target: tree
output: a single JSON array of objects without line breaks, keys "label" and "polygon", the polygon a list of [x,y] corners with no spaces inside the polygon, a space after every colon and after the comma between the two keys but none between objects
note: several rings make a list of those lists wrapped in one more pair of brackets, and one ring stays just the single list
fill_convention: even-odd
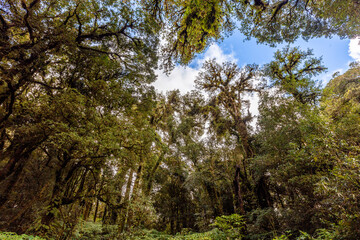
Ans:
[{"label": "tree", "polygon": [[[195,54],[203,51],[212,42],[221,38],[224,31],[225,32],[231,32],[233,25],[230,19],[229,3],[227,1],[219,0],[211,0],[206,2],[198,0],[185,1],[179,1],[172,3],[174,7],[165,8],[164,14],[168,21],[170,26],[165,31],[167,34],[167,44],[164,49],[165,59],[171,60],[173,59],[178,61],[183,64],[188,64],[193,58]],[[164,4],[171,4],[164,0]],[[171,65],[171,62],[167,62],[167,65]]]},{"label": "tree", "polygon": [[268,177],[270,193],[275,201],[273,207],[277,209],[278,213],[273,215],[275,225],[270,228],[284,231],[289,229],[313,232],[318,228],[326,227],[326,222],[322,222],[321,219],[331,220],[332,216],[326,209],[326,205],[322,204],[326,196],[317,191],[317,185],[323,178],[328,177],[328,172],[334,168],[335,159],[332,153],[331,138],[328,137],[329,129],[318,106],[319,94],[320,92],[313,77],[324,70],[319,59],[311,58],[311,51],[304,52],[297,49],[286,48],[275,53],[275,60],[266,66],[265,72],[270,77],[269,81],[272,88],[261,96],[260,113],[258,121],[257,145],[259,146],[259,153],[254,162],[254,166],[260,171],[265,172]]},{"label": "tree", "polygon": [[248,171],[248,161],[254,157],[254,151],[250,143],[249,128],[248,124],[252,118],[249,109],[249,102],[246,98],[248,93],[252,93],[260,91],[259,87],[254,84],[255,78],[259,76],[258,67],[255,65],[248,65],[240,70],[236,64],[227,62],[222,65],[217,64],[214,59],[205,63],[202,71],[199,75],[196,81],[198,87],[204,90],[209,94],[208,113],[212,127],[217,133],[222,134],[227,132],[236,137],[239,156],[239,161],[235,171],[234,186],[236,205],[240,213],[245,214],[245,209],[243,196],[244,186],[251,192],[252,188],[249,180]]},{"label": "tree", "polygon": [[283,92],[284,95],[289,94],[297,101],[302,104],[311,103],[315,103],[320,95],[320,88],[316,81],[312,80],[313,77],[325,71],[325,67],[321,65],[322,58],[313,58],[312,50],[303,51],[298,48],[285,47],[282,51],[279,50],[275,53],[273,61],[265,66],[264,71],[265,73],[270,79],[272,86],[279,88],[279,92]]},{"label": "tree", "polygon": [[330,1],[320,0],[316,1],[306,0],[276,0],[272,1],[256,0],[252,1],[246,0],[213,0],[204,2],[197,0],[183,0],[179,1],[167,0],[141,0],[146,9],[162,23],[164,28],[163,33],[167,40],[163,52],[164,62],[163,66],[168,70],[173,66],[173,59],[183,64],[188,64],[196,53],[200,53],[213,42],[223,39],[237,29],[249,39],[253,37],[260,43],[264,43],[274,46],[282,42],[292,43],[301,36],[306,40],[313,38],[338,36],[342,37],[353,38],[359,35],[360,20],[357,16],[360,6],[358,0],[338,0]]},{"label": "tree", "polygon": [[[15,230],[22,233],[41,215],[41,225],[48,226],[55,218],[61,208],[75,209],[86,199],[103,196],[95,196],[90,187],[99,184],[99,173],[113,158],[121,160],[126,149],[139,144],[128,140],[130,136],[140,137],[144,133],[143,128],[151,108],[154,91],[146,85],[155,79],[153,71],[157,64],[156,50],[158,25],[137,5],[133,5],[129,2],[101,1],[2,1],[1,6],[1,22],[2,26],[1,51],[0,127],[1,137],[0,171],[1,193],[0,206],[7,214],[1,216],[2,226],[16,226]],[[39,203],[32,213],[30,204],[25,204],[17,193],[25,186],[30,186],[43,193],[41,197],[30,191],[23,191],[30,199]],[[26,223],[19,222],[25,216],[30,217]],[[25,182],[29,178],[33,182]]]},{"label": "tree", "polygon": [[157,126],[157,131],[166,150],[161,157],[162,162],[157,164],[157,170],[153,177],[153,182],[154,188],[159,190],[151,192],[155,201],[154,205],[159,215],[159,228],[163,229],[167,226],[167,230],[173,234],[180,231],[183,228],[195,228],[195,218],[197,211],[196,201],[193,199],[196,194],[197,189],[188,187],[188,180],[189,176],[194,170],[192,166],[192,161],[196,161],[202,152],[202,144],[201,137],[204,133],[203,108],[204,99],[198,92],[192,92],[183,96],[177,91],[168,92],[167,97],[159,96],[159,104],[156,116],[154,116],[153,121]]},{"label": "tree", "polygon": [[[358,30],[355,26],[359,26],[359,19],[355,17],[359,7],[359,2],[355,0],[339,1],[341,0],[329,1],[289,0],[265,1],[261,0],[252,1],[244,0],[236,1],[234,9],[237,18],[240,22],[240,31],[244,33],[247,37],[255,37],[261,43],[268,43],[271,45],[275,45],[284,41],[291,43],[295,41],[299,36],[305,39],[320,37],[330,37],[335,35],[352,38],[359,34]],[[341,9],[341,11],[335,11],[335,9]]]},{"label": "tree", "polygon": [[352,63],[349,68],[344,74],[336,76],[328,83],[324,90],[324,94],[321,100],[321,105],[328,124],[331,128],[331,133],[332,155],[336,160],[334,169],[331,172],[329,178],[323,180],[319,186],[319,191],[327,195],[328,199],[323,203],[330,206],[334,209],[333,213],[338,234],[347,239],[357,238],[360,233],[356,227],[359,223],[359,218],[357,215],[358,210],[359,180],[358,172],[360,167],[359,164],[359,146],[360,141],[359,136],[359,125],[360,121],[359,116],[359,91],[360,83],[359,76],[360,70],[359,63]]}]

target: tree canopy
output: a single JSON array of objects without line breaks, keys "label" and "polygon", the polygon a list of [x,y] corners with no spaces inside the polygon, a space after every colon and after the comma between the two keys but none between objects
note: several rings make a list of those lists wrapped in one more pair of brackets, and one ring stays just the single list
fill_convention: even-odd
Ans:
[{"label": "tree canopy", "polygon": [[[214,41],[218,41],[235,31],[273,46],[283,42],[290,43],[301,37],[305,39],[336,36],[351,38],[360,35],[359,0],[312,1],[308,0],[123,0],[87,0],[77,1],[5,0],[0,2],[0,228],[0,238],[9,238],[19,234],[31,234],[47,239],[166,239],[359,239],[360,155],[360,65],[355,61],[344,74],[335,74],[323,88],[317,78],[327,68],[311,49],[304,50],[290,45],[276,51],[272,61],[264,65],[248,64],[241,67],[232,62],[219,63],[214,58],[205,62],[196,79],[196,89],[183,95],[177,90],[159,94],[151,84],[157,79],[155,72],[159,66],[168,74],[176,64],[186,65]],[[252,95],[259,99],[259,113],[256,124],[250,108]]]}]

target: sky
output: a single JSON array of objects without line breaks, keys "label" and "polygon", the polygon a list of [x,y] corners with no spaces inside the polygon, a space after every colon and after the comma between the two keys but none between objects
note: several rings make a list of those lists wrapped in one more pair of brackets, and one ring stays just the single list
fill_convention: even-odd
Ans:
[{"label": "sky", "polygon": [[[198,54],[196,58],[187,66],[176,66],[169,76],[165,75],[161,70],[157,71],[158,80],[153,84],[158,91],[166,93],[166,91],[179,89],[181,93],[185,94],[187,92],[195,89],[194,82],[203,64],[206,60],[215,58],[218,63],[229,61],[237,63],[239,67],[249,64],[255,63],[261,65],[271,62],[275,51],[283,48],[285,44],[272,48],[267,45],[261,45],[257,44],[255,39],[248,41],[244,41],[245,37],[239,33],[235,33],[220,43],[215,43],[208,47],[202,54]],[[302,50],[313,49],[314,57],[322,57],[323,65],[328,68],[326,72],[316,77],[324,87],[330,81],[334,73],[338,72],[343,73],[347,70],[350,63],[356,61],[360,61],[360,37],[356,39],[341,39],[337,36],[330,39],[322,38],[306,40],[299,40],[289,46],[294,47],[300,47]],[[250,111],[254,117],[251,125],[256,128],[259,98],[256,94],[248,98],[250,101]]]},{"label": "sky", "polygon": [[[272,48],[267,45],[257,44],[255,39],[248,41],[244,41],[245,37],[239,33],[235,33],[220,43],[215,43],[208,47],[202,54],[198,54],[196,58],[186,67],[182,66],[176,66],[169,77],[160,71],[157,71],[158,79],[154,84],[155,88],[159,91],[165,92],[171,90],[179,89],[183,94],[194,89],[194,81],[200,70],[203,63],[209,59],[216,58],[217,62],[221,63],[225,61],[229,61],[236,62],[240,67],[247,64],[255,63],[261,65],[268,63],[272,60],[273,55],[276,50],[283,48],[285,44],[279,45],[275,48]],[[327,72],[317,77],[322,83],[324,87],[335,72],[344,73],[348,68],[348,64],[356,60],[360,62],[360,46],[359,44],[360,38],[351,40],[347,39],[341,39],[337,36],[330,39],[322,38],[308,40],[310,41],[300,40],[289,46],[293,47],[297,46],[304,50],[309,48],[313,50],[315,57],[322,57],[324,66],[328,68]]]}]

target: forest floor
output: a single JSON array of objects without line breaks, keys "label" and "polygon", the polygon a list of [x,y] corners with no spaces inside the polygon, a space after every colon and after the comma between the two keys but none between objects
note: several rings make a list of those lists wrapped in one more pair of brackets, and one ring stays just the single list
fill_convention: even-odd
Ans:
[{"label": "forest floor", "polygon": [[[226,234],[216,228],[204,233],[184,232],[172,235],[152,229],[153,230],[144,229],[140,229],[136,231],[128,232],[123,234],[119,237],[116,230],[118,226],[107,226],[105,227],[100,223],[87,222],[78,228],[70,239],[73,240],[81,239],[82,240],[106,240],[110,239],[143,240],[224,240],[228,239]],[[46,238],[37,237],[25,234],[19,235],[15,233],[7,232],[0,232],[0,240],[45,240]]]}]

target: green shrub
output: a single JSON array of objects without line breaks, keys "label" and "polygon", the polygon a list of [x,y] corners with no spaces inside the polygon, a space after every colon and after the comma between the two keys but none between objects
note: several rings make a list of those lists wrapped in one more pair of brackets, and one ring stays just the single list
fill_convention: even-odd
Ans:
[{"label": "green shrub", "polygon": [[231,239],[240,239],[244,236],[246,225],[246,223],[243,216],[236,214],[231,214],[233,215],[216,217],[215,222],[213,225],[217,227],[221,230]]},{"label": "green shrub", "polygon": [[84,240],[89,239],[97,239],[101,240],[112,239],[116,239],[118,226],[116,225],[104,225],[100,223],[86,222],[86,221],[79,224],[78,225],[76,230],[73,236],[74,239],[80,239]]},{"label": "green shrub", "polygon": [[1,232],[0,235],[0,240],[46,240],[44,239],[39,237],[27,235],[25,234],[19,235],[15,233],[11,232]]},{"label": "green shrub", "polygon": [[[311,234],[301,231],[300,230],[300,235],[295,239],[298,240],[331,240],[338,239],[338,235],[337,235],[336,231],[327,229],[318,229],[317,231],[316,229],[314,236],[310,235]],[[289,240],[289,237],[293,235],[289,232],[286,234],[284,234],[280,236],[273,238],[273,240]]]},{"label": "green shrub", "polygon": [[210,231],[202,233],[193,233],[189,231],[185,231],[188,233],[178,233],[178,234],[174,236],[166,234],[166,233],[153,230],[142,229],[138,231],[123,237],[123,239],[136,240],[228,240],[228,238],[226,234],[220,230],[216,228]]}]

